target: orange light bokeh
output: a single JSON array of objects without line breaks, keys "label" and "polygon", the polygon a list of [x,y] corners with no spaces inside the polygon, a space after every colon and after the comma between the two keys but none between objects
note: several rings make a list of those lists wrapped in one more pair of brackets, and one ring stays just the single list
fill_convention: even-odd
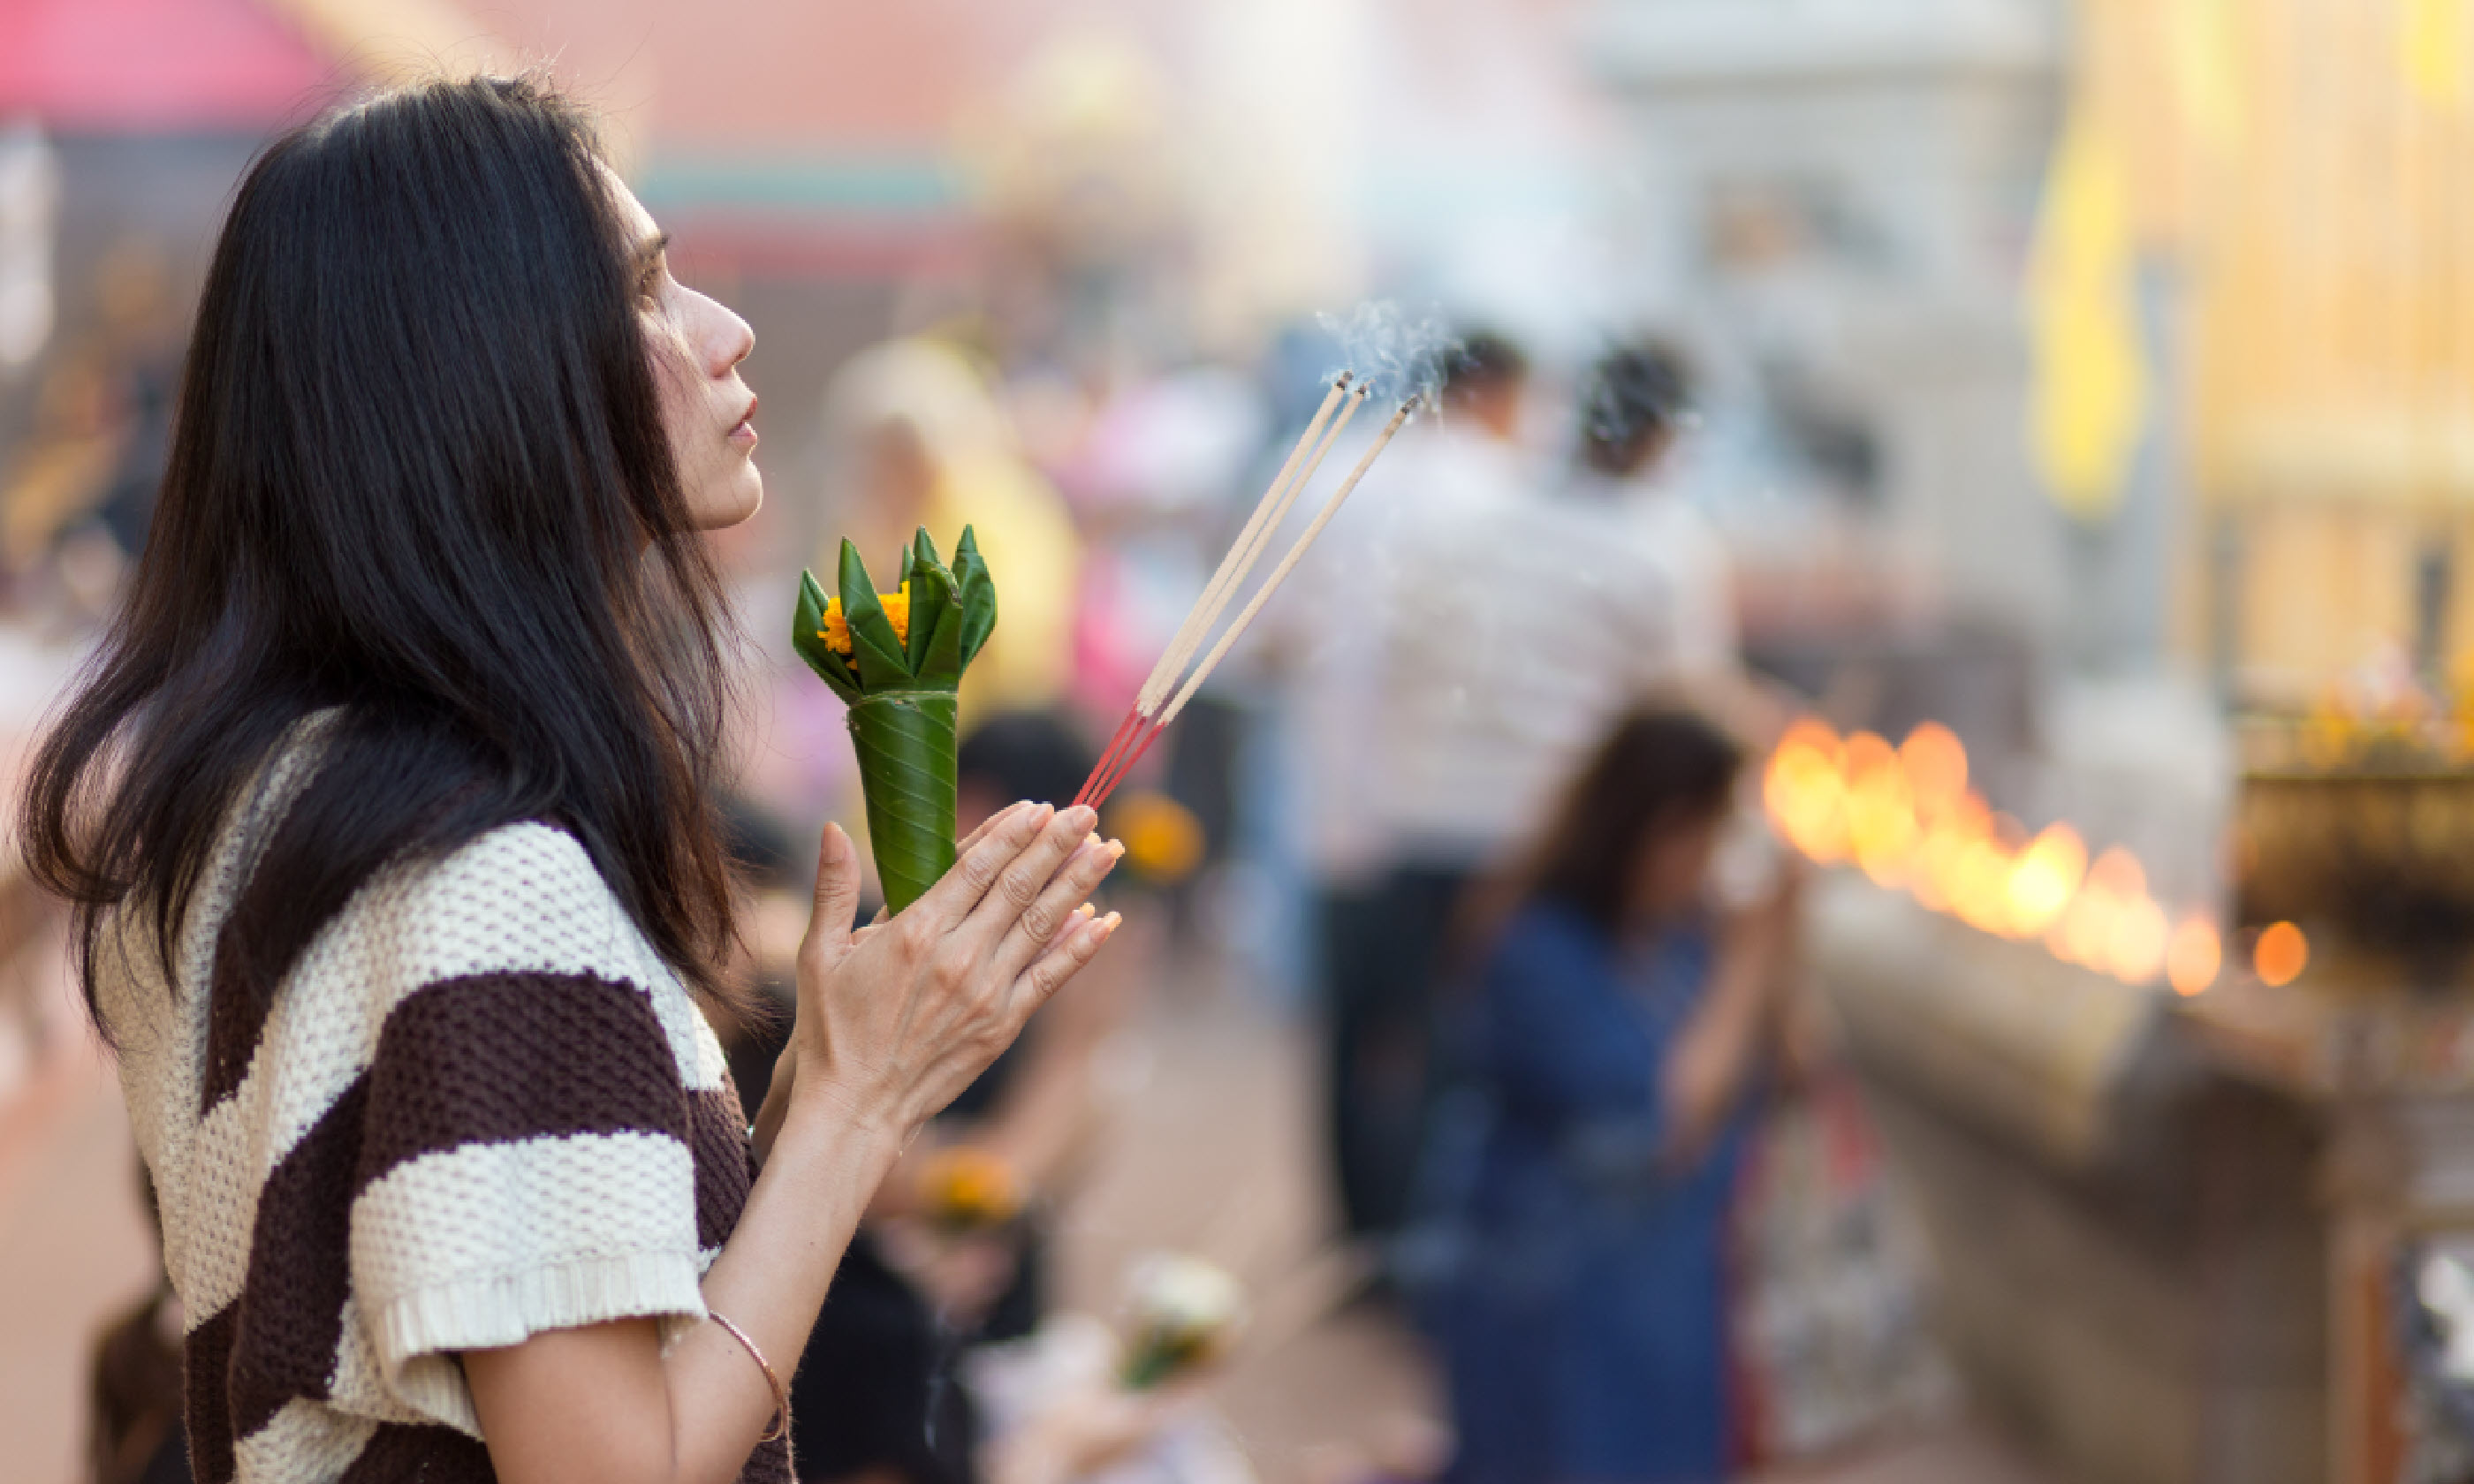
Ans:
[{"label": "orange light bokeh", "polygon": [[2023,937],[2040,936],[2059,921],[2077,893],[2087,868],[2087,850],[2077,832],[2066,824],[2056,823],[2040,833],[2018,857],[2007,881],[2008,905],[2013,931]]},{"label": "orange light bokeh", "polygon": [[[1763,777],[1764,802],[1776,826],[1800,851],[1820,864],[1854,863],[1884,888],[1903,888],[1930,910],[1949,914],[1980,930],[2017,940],[2040,940],[2056,957],[2134,985],[2154,984],[2161,976],[2182,994],[2196,994],[2214,983],[2222,969],[2223,942],[2212,921],[2194,915],[2175,924],[2150,894],[2141,862],[2122,847],[2109,847],[2091,861],[2084,838],[2068,823],[2054,822],[2029,839],[2018,821],[1996,813],[1967,783],[1969,768],[1964,747],[1947,726],[1924,722],[1895,748],[1878,734],[1859,730],[1844,738],[1818,718],[1805,717],[1787,727]],[[2299,930],[2293,932],[2293,974],[2300,972]]]},{"label": "orange light bokeh", "polygon": [[2283,986],[2297,979],[2308,964],[2309,950],[2307,939],[2301,929],[2292,922],[2279,921],[2262,931],[2254,947],[2253,965],[2258,977],[2271,987]]},{"label": "orange light bokeh", "polygon": [[2112,920],[2105,946],[2106,968],[2122,982],[2137,985],[2152,982],[2163,969],[2169,938],[2168,921],[2159,905],[2145,896],[2129,900]]},{"label": "orange light bokeh", "polygon": [[2220,937],[2214,923],[2203,918],[2192,917],[2177,924],[2166,949],[2166,969],[2168,981],[2178,993],[2187,996],[2198,994],[2212,986],[2221,969],[2222,948]]},{"label": "orange light bokeh", "polygon": [[1900,760],[1919,807],[1931,814],[1955,805],[1967,793],[1968,766],[1964,748],[1953,732],[1940,723],[1928,721],[1918,725],[1899,746]]}]

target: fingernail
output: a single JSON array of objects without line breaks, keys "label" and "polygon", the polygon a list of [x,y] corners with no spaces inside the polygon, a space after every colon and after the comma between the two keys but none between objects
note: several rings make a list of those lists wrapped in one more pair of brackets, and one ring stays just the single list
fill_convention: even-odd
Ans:
[{"label": "fingernail", "polygon": [[1031,814],[1035,827],[1044,827],[1055,813],[1055,805],[1043,802],[1037,805]]},{"label": "fingernail", "polygon": [[1074,805],[1067,811],[1069,819],[1077,820],[1086,831],[1095,829],[1098,819],[1096,811],[1086,805]]},{"label": "fingernail", "polygon": [[1106,843],[1106,848],[1113,858],[1122,859],[1126,852],[1126,848],[1122,841],[1112,839]]},{"label": "fingernail", "polygon": [[1105,943],[1122,922],[1122,913],[1112,911],[1104,919],[1101,919],[1094,930],[1098,942]]},{"label": "fingernail", "polygon": [[1094,915],[1096,909],[1094,904],[1087,901],[1076,909],[1079,916],[1087,921]]}]

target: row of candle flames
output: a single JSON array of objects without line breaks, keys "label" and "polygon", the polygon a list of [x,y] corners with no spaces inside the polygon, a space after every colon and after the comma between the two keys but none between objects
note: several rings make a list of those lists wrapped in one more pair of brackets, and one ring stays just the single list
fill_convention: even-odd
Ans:
[{"label": "row of candle flames", "polygon": [[[1799,850],[1819,865],[1854,864],[1881,887],[1905,890],[1924,905],[1990,933],[2020,941],[2039,941],[2058,958],[2138,987],[2165,983],[2183,995],[2197,995],[2219,980],[2226,945],[2212,913],[2193,910],[2174,916],[2151,895],[2141,862],[2119,845],[2091,856],[2078,831],[2058,821],[2032,836],[1969,787],[1966,750],[1948,727],[1926,721],[1896,746],[1870,731],[1840,737],[1828,724],[1807,716],[1786,730],[1762,778],[1765,807],[1776,829]],[[2262,929],[2247,944],[2251,969],[2267,984],[2279,987],[2298,977],[2308,961],[2309,944],[2296,924],[2280,921]]]}]

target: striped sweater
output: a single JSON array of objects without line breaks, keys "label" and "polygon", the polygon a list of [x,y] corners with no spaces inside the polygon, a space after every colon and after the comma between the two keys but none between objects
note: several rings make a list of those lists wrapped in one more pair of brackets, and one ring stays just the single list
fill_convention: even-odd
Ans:
[{"label": "striped sweater", "polygon": [[[741,1110],[715,1034],[570,835],[538,823],[501,826],[435,862],[379,873],[319,932],[259,1018],[206,993],[215,939],[252,859],[307,766],[295,747],[235,806],[171,955],[181,990],[167,986],[142,911],[106,923],[95,983],[137,1138],[161,1204],[165,1265],[185,1310],[186,1417],[195,1474],[205,1484],[493,1477],[456,1352],[513,1344],[539,1330],[654,1315],[667,1340],[704,1316],[698,1282],[736,1223],[753,1178]],[[789,1449],[780,1441],[756,1450],[744,1478],[788,1480]]]}]

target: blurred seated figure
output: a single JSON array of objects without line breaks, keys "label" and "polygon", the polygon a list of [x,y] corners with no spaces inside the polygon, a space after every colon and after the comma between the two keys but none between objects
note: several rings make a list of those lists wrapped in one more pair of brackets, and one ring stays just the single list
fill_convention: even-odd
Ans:
[{"label": "blurred seated figure", "polygon": [[1737,744],[1696,713],[1648,708],[1626,716],[1585,766],[1492,921],[1476,925],[1475,979],[1456,1048],[1457,1083],[1439,1110],[1420,1196],[1430,1214],[1411,1279],[1443,1352],[1459,1451],[1448,1476],[1467,1484],[1575,1480],[1703,1484],[1725,1475],[1729,1432],[1722,1244],[1730,1195],[1750,1122],[1746,1096],[1775,1026],[1795,885],[1783,877],[1757,902],[1730,911],[1717,905],[1710,869],[1741,763]]},{"label": "blurred seated figure", "polygon": [[157,1250],[157,1282],[147,1295],[110,1323],[97,1338],[92,1361],[89,1459],[92,1484],[189,1484],[191,1477],[182,1416],[184,1400],[182,1358],[182,1308],[160,1266],[160,1219],[151,1182],[141,1166],[136,1174]]}]

